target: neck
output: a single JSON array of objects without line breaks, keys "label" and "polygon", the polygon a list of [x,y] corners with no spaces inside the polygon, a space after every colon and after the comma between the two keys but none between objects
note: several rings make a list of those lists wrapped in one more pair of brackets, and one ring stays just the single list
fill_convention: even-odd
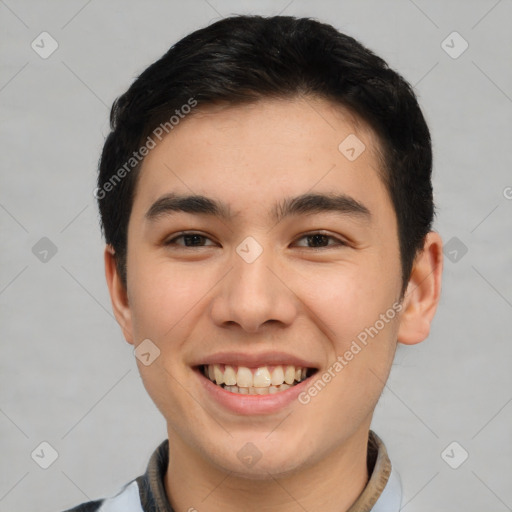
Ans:
[{"label": "neck", "polygon": [[196,509],[201,512],[233,512],[241,510],[249,512],[290,512],[300,510],[311,512],[336,512],[347,511],[364,489],[368,481],[367,456],[368,427],[356,433],[344,443],[333,450],[318,462],[292,474],[284,476],[270,475],[264,479],[253,479],[237,476],[228,471],[223,471],[212,464],[196,451],[186,444],[171,430],[169,434],[169,463],[165,478],[165,489],[170,502],[176,512],[185,512]]}]

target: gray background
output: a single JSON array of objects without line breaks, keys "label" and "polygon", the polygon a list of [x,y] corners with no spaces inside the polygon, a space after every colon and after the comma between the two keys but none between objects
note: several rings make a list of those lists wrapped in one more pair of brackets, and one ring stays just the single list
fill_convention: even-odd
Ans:
[{"label": "gray background", "polygon": [[[125,342],[112,315],[103,273],[102,244],[93,191],[99,153],[108,128],[108,107],[139,73],[182,36],[221,17],[236,13],[282,14],[316,17],[355,37],[382,56],[414,84],[432,132],[435,155],[434,183],[439,214],[435,226],[449,245],[440,307],[428,340],[416,346],[400,346],[393,370],[376,412],[373,428],[385,441],[404,484],[404,511],[512,511],[512,349],[510,321],[512,310],[512,200],[511,145],[512,137],[511,1],[330,1],[326,0],[234,1],[209,0],[173,1],[24,1],[0,0],[0,77],[1,152],[0,216],[2,243],[0,254],[1,357],[0,362],[0,511],[59,511],[83,501],[110,495],[145,470],[150,453],[166,435],[164,420],[146,394],[138,374],[131,346]],[[40,468],[30,455],[45,440],[58,451],[58,459],[47,469]],[[30,46],[43,30],[49,32],[60,47],[44,60]],[[441,43],[456,30],[470,45],[457,59],[447,54]],[[58,248],[55,255],[34,254],[32,248],[44,236]],[[461,50],[462,40],[447,39],[452,53]],[[455,440],[459,444],[443,458],[442,451]],[[457,470],[449,466],[459,464],[465,452],[470,456]]]}]

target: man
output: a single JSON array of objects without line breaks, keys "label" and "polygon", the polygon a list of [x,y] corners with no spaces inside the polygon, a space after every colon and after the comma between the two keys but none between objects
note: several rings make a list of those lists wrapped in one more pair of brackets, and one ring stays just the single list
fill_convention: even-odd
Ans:
[{"label": "man", "polygon": [[133,345],[144,386],[167,421],[168,438],[155,450],[146,473],[125,486],[116,496],[80,505],[74,511],[266,511],[399,511],[401,500],[400,480],[381,439],[370,428],[373,412],[389,374],[397,343],[414,344],[426,339],[439,300],[442,269],[442,241],[432,229],[434,210],[431,181],[432,154],[428,129],[411,87],[383,61],[355,40],[318,21],[288,17],[232,16],[188,35],[143,73],[114,104],[111,115],[112,130],[104,145],[96,191],[107,245],[105,252],[106,275],[114,312],[128,343]]}]

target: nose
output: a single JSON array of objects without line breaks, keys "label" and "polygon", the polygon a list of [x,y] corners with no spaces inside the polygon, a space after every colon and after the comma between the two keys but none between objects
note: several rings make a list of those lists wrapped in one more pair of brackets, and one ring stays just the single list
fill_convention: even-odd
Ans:
[{"label": "nose", "polygon": [[290,326],[297,315],[299,301],[286,281],[286,275],[281,266],[277,265],[270,249],[265,249],[254,261],[246,260],[235,251],[230,262],[231,269],[217,287],[217,292],[213,299],[211,313],[213,321],[220,327],[226,327],[235,324],[248,333],[256,333],[273,325],[281,327]]}]

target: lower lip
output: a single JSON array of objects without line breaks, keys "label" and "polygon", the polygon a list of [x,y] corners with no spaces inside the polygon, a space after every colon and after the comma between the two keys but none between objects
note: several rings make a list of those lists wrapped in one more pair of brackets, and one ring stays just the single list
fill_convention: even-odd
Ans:
[{"label": "lower lip", "polygon": [[286,390],[278,392],[274,394],[258,395],[247,395],[230,392],[215,384],[203,375],[200,370],[194,371],[198,376],[207,393],[218,403],[225,408],[235,413],[245,415],[255,415],[270,414],[279,411],[292,403],[293,401],[298,400],[298,396],[309,384],[310,377]]}]

